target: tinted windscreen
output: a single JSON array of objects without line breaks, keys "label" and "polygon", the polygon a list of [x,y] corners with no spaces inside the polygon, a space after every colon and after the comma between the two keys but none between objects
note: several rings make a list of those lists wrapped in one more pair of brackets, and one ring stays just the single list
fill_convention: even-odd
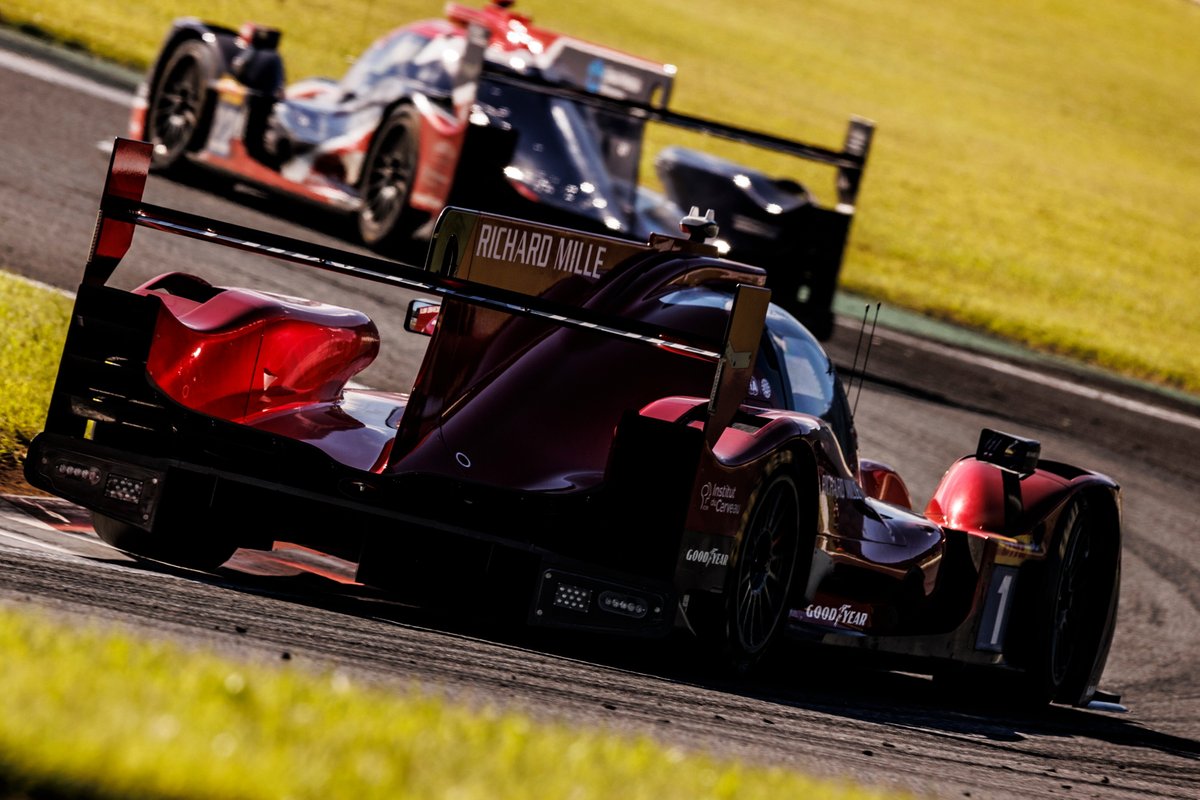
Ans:
[{"label": "tinted windscreen", "polygon": [[[833,364],[812,334],[791,315],[772,304],[768,309],[763,345],[756,361],[756,370],[751,380],[746,402],[751,405],[774,407],[783,406],[798,412],[820,418],[827,423],[837,439],[848,467],[853,471],[857,468],[857,441],[849,405]],[[691,287],[670,292],[659,299],[665,304],[728,310],[733,302],[730,294],[703,287]],[[714,324],[724,324],[724,316],[713,320]],[[787,401],[781,403],[778,394],[782,394]]]},{"label": "tinted windscreen", "polygon": [[794,410],[815,416],[825,416],[834,401],[836,379],[832,363],[807,330],[791,317],[772,305],[768,312],[767,331],[784,362]]},{"label": "tinted windscreen", "polygon": [[857,443],[851,415],[844,391],[832,362],[809,331],[789,314],[772,305],[767,314],[767,332],[784,363],[793,410],[820,417],[829,424],[837,438],[848,466],[853,470],[857,463]]}]

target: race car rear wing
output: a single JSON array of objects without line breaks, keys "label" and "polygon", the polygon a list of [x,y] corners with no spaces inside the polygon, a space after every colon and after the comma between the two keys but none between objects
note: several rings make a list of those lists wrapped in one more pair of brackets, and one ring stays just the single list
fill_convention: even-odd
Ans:
[{"label": "race car rear wing", "polygon": [[665,124],[678,128],[777,151],[806,160],[834,167],[837,171],[837,204],[840,211],[853,211],[869,153],[875,125],[869,120],[857,117],[850,118],[842,150],[836,150],[670,110],[660,104],[643,102],[633,99],[619,100],[535,77],[506,71],[484,61],[483,70],[491,81],[568,100],[616,115]]},{"label": "race car rear wing", "polygon": [[[513,289],[487,272],[489,262],[506,263],[507,241],[502,245],[500,231],[523,231],[526,237],[538,236],[538,253],[555,246],[564,266],[574,270],[594,268],[598,261],[581,260],[584,246],[593,254],[612,248],[619,259],[675,249],[711,256],[706,245],[660,236],[645,245],[458,209],[447,209],[440,220],[425,268],[353,253],[143,202],[153,146],[118,137],[113,148],[89,258],[85,266],[83,284],[103,287],[130,248],[135,229],[140,226],[273,257],[281,260],[528,317],[662,349],[667,352],[715,363],[716,369],[704,432],[711,445],[730,422],[745,395],[770,296],[769,289],[738,282],[726,330],[721,340],[701,338],[687,332],[663,328],[538,296],[539,286],[517,283]],[[525,253],[531,242],[525,238]]]},{"label": "race car rear wing", "polygon": [[[487,59],[486,50],[492,34],[484,19],[489,13],[452,5],[451,18],[467,26],[467,46],[455,73],[454,103],[464,109],[470,105],[465,98],[474,96],[480,75],[493,82],[575,102],[618,116],[658,123],[776,151],[836,168],[837,211],[851,214],[855,206],[875,127],[873,121],[852,116],[840,151],[667,109],[673,82],[673,71],[656,71],[652,63],[624,55],[613,72],[630,71],[635,90],[623,90],[606,80],[605,54],[614,52],[592,45],[563,36],[556,41],[556,57],[547,57],[542,67],[545,76],[518,73]],[[592,73],[600,66],[599,76]]]}]

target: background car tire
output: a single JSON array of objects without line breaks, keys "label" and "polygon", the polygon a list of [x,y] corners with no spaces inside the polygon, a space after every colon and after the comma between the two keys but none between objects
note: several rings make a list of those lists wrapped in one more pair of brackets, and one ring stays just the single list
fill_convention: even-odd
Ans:
[{"label": "background car tire", "polygon": [[786,623],[786,615],[797,569],[802,560],[799,556],[801,537],[801,503],[796,481],[787,469],[779,468],[765,478],[753,497],[730,562],[725,595],[725,646],[727,663],[741,675],[758,666],[773,647]]},{"label": "background car tire", "polygon": [[401,106],[385,121],[373,139],[365,165],[361,185],[363,204],[358,215],[360,237],[367,246],[380,251],[391,250],[405,243],[420,222],[419,215],[409,205],[410,194],[418,160],[419,120],[415,111],[409,106]]},{"label": "background car tire", "polygon": [[99,538],[108,544],[131,555],[192,569],[210,571],[219,567],[231,557],[237,548],[235,543],[219,534],[216,530],[204,530],[197,527],[182,525],[178,527],[149,532],[93,511],[93,526]]},{"label": "background car tire", "polygon": [[209,65],[212,55],[204,44],[195,40],[184,42],[173,50],[154,88],[147,112],[145,136],[154,146],[151,165],[156,169],[165,171],[179,167],[185,153],[201,146],[206,138],[212,115],[211,91],[208,85]]}]

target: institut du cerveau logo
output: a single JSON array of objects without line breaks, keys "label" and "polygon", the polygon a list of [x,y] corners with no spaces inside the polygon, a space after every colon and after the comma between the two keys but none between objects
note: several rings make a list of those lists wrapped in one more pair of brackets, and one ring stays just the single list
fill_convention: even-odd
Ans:
[{"label": "institut du cerveau logo", "polygon": [[700,512],[713,512],[721,514],[740,514],[741,506],[736,497],[736,488],[729,484],[720,484],[712,482],[707,482],[700,487]]}]

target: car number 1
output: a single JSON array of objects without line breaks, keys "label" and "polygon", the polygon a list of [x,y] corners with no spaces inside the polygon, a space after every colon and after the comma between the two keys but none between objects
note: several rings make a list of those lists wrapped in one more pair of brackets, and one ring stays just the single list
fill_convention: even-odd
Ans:
[{"label": "car number 1", "polygon": [[978,633],[976,645],[976,649],[999,652],[1003,649],[1003,643],[1012,605],[1012,591],[1016,582],[1017,571],[1016,567],[996,566],[993,572],[987,595]]}]

